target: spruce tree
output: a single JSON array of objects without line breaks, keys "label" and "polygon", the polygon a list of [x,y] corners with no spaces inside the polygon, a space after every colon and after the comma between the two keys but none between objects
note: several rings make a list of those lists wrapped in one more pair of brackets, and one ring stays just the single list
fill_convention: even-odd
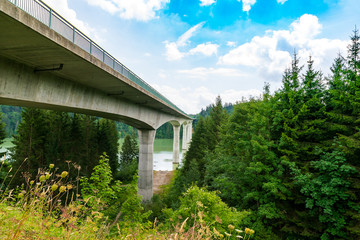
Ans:
[{"label": "spruce tree", "polygon": [[109,164],[113,175],[114,177],[117,173],[119,169],[119,159],[118,155],[119,149],[118,139],[119,141],[118,133],[117,131],[115,122],[111,120],[105,119],[101,119],[97,122],[99,122],[98,137],[99,152],[98,154],[102,155],[105,151],[107,155],[109,160]]},{"label": "spruce tree", "polygon": [[139,155],[139,149],[135,134],[134,133],[131,135],[127,135],[125,136],[124,141],[121,147],[119,170],[119,171],[116,176],[116,179],[126,183],[131,182],[138,169]]},{"label": "spruce tree", "polygon": [[1,146],[5,138],[6,138],[5,125],[2,121],[2,115],[0,112],[0,146]]},{"label": "spruce tree", "polygon": [[38,168],[42,168],[47,167],[48,162],[46,160],[46,152],[45,154],[47,136],[50,130],[48,122],[46,118],[46,112],[43,110],[32,108],[23,108],[21,115],[22,121],[19,125],[18,130],[18,134],[14,136],[13,142],[14,146],[12,149],[13,168],[17,170],[18,168],[18,175],[14,177],[14,183],[17,184],[24,182],[22,176],[22,175],[26,175],[30,174],[29,177],[33,177],[37,174]]}]

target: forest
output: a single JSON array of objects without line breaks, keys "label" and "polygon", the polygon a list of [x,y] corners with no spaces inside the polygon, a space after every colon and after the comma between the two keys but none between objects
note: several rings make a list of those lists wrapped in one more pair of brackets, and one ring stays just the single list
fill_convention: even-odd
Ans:
[{"label": "forest", "polygon": [[[360,160],[360,40],[359,31],[355,28],[351,36],[346,57],[339,54],[334,60],[328,77],[314,67],[314,61],[310,55],[305,66],[300,65],[295,51],[290,67],[284,71],[281,88],[270,94],[270,85],[266,83],[261,97],[238,101],[230,111],[224,107],[220,97],[198,117],[190,146],[170,185],[165,186],[162,193],[154,196],[151,202],[143,203],[136,193],[137,142],[135,134],[127,135],[118,160],[115,152],[118,135],[116,125],[113,121],[80,115],[25,108],[21,113],[22,120],[17,127],[11,160],[3,160],[0,173],[1,185],[0,221],[11,220],[22,224],[8,224],[0,227],[0,236],[19,240],[30,231],[36,238],[45,239],[51,237],[93,239],[267,239],[323,239],[360,239]],[[0,125],[0,141],[6,137],[5,124]],[[35,218],[41,219],[40,228],[31,224]]]}]

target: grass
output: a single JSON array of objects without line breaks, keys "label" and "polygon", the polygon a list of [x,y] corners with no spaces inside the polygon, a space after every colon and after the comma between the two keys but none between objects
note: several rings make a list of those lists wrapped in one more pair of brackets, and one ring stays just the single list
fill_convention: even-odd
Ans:
[{"label": "grass", "polygon": [[[39,169],[39,175],[34,179],[27,179],[26,184],[19,188],[11,190],[1,186],[0,197],[0,239],[118,239],[138,240],[147,239],[164,239],[183,240],[212,239],[250,239],[254,232],[250,229],[240,230],[229,224],[227,232],[221,232],[214,227],[214,223],[207,223],[205,213],[198,208],[191,214],[179,221],[175,221],[171,218],[161,223],[156,220],[152,223],[146,222],[136,222],[128,220],[109,220],[101,211],[89,206],[87,200],[83,200],[76,190],[76,184],[68,183],[68,171],[58,172],[52,163],[48,169]],[[12,175],[11,170],[7,174],[7,178]],[[95,195],[90,197],[97,201]],[[201,202],[197,202],[198,206],[202,206]],[[132,214],[131,210],[128,214]]]}]

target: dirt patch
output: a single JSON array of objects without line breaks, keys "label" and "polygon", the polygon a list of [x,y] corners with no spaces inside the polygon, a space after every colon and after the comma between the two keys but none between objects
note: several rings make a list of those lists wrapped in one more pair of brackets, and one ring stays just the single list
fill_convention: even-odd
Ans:
[{"label": "dirt patch", "polygon": [[174,173],[173,171],[153,171],[153,193],[156,194],[160,193],[162,191],[161,186],[166,185],[170,183]]}]

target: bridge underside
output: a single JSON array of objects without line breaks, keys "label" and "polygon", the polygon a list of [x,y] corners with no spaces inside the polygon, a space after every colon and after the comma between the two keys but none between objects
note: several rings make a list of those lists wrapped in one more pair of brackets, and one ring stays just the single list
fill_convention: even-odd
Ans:
[{"label": "bridge underside", "polygon": [[177,132],[174,147],[174,158],[177,162],[179,145],[178,132],[179,126],[183,124],[187,126],[183,146],[188,146],[191,138],[191,118],[142,88],[98,59],[15,6],[7,0],[0,0],[0,104],[24,106],[80,113],[102,117],[122,122],[139,129],[140,154],[139,165],[139,194],[143,196],[143,200],[150,200],[152,196],[153,156],[153,145],[156,129],[166,122],[171,122]]}]

